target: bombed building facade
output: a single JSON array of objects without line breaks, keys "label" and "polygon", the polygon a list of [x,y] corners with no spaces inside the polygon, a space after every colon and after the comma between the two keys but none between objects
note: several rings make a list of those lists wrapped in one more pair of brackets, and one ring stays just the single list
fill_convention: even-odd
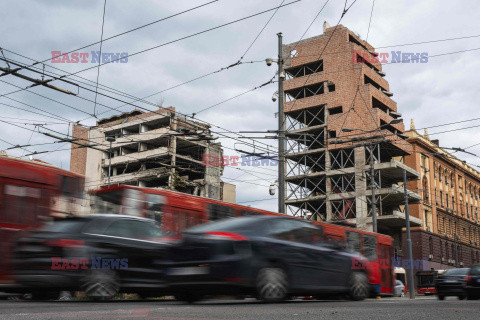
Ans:
[{"label": "bombed building facade", "polygon": [[[373,63],[378,55],[373,47],[342,25],[334,28],[324,24],[324,34],[282,46],[286,73],[285,88],[286,100],[285,104],[286,160],[285,172],[286,186],[285,200],[288,214],[314,220],[349,224],[359,229],[373,231],[372,207],[376,208],[378,232],[394,236],[395,255],[401,255],[401,239],[402,229],[405,225],[403,175],[404,170],[409,181],[419,179],[419,172],[405,165],[405,157],[411,154],[412,148],[404,132],[404,125],[380,63]],[[407,191],[409,203],[418,203],[421,197],[416,191]],[[422,226],[422,219],[412,217],[410,226]],[[372,188],[376,194],[373,199]],[[375,206],[371,205],[375,198]]]},{"label": "bombed building facade", "polygon": [[73,126],[72,137],[76,144],[72,144],[70,170],[86,176],[86,189],[95,189],[103,186],[120,184],[154,188],[164,188],[219,200],[232,201],[231,199],[224,199],[223,188],[226,183],[222,182],[220,178],[223,172],[223,166],[202,166],[202,155],[211,155],[222,159],[223,153],[220,143],[215,143],[208,125],[188,119],[184,116],[178,115],[173,107],[169,107],[150,112],[134,111],[99,120],[95,127]]}]

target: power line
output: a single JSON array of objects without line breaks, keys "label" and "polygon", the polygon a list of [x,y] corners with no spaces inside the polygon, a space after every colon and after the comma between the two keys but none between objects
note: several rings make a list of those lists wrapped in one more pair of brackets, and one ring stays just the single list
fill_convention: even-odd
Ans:
[{"label": "power line", "polygon": [[[195,10],[213,3],[218,1],[219,0],[214,0],[192,8],[188,9],[166,17],[157,20],[141,26],[134,28],[107,38],[103,40],[89,44],[73,50],[69,51],[63,54],[69,54],[73,52],[81,50],[89,47],[115,38],[126,34],[146,27],[155,24],[169,19],[191,11]],[[53,58],[51,56],[50,58],[40,61],[35,62],[32,66],[49,61],[49,60]],[[5,51],[14,53],[6,49],[4,49]]]},{"label": "power line", "polygon": [[100,70],[100,63],[101,59],[100,58],[102,55],[103,36],[104,28],[105,16],[106,8],[106,4],[107,0],[104,0],[104,6],[103,11],[102,24],[100,42],[100,49],[98,63],[97,74],[95,92],[95,96],[94,111],[93,113],[95,117],[96,115],[96,109],[97,99],[98,85]]},{"label": "power line", "polygon": [[[284,7],[296,3],[302,0],[295,0],[283,5],[266,10],[235,20],[210,28],[173,40],[145,49],[136,52],[128,55],[129,56],[124,57],[112,59],[110,61],[101,63],[98,67],[118,61],[121,59],[127,58],[153,50],[171,44],[190,38],[212,31],[220,28],[249,19],[254,17],[271,11],[276,10],[281,7]],[[66,78],[91,69],[98,66],[93,66],[62,76],[62,78]]]}]

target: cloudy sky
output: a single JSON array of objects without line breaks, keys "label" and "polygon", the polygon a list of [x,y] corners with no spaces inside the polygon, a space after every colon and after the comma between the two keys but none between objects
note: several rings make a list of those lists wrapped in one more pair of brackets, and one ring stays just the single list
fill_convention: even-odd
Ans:
[{"label": "cloudy sky", "polygon": [[[477,102],[480,98],[480,50],[470,50],[480,48],[480,3],[476,1],[432,1],[375,0],[368,40],[380,52],[402,51],[407,52],[428,52],[429,62],[422,64],[388,64],[383,68],[408,129],[411,117],[415,119],[416,129],[467,120],[471,121],[430,128],[430,137],[440,139],[440,145],[448,147],[467,147],[480,142],[480,119]],[[272,15],[271,11],[259,16],[130,57],[127,63],[106,64],[100,68],[99,82],[109,91],[118,90],[122,94],[100,91],[130,102],[126,96],[144,97],[227,66],[237,61]],[[47,128],[67,135],[69,126],[65,120],[78,121],[86,125],[94,125],[94,93],[55,80],[52,85],[77,93],[82,99],[39,86],[4,96],[4,94],[28,87],[30,82],[8,75],[0,78],[0,105],[2,112],[0,127],[0,151],[16,145],[35,145],[24,149],[9,149],[8,154],[20,156],[36,151],[58,151],[40,154],[35,157],[69,169],[69,145],[57,143],[37,131],[51,132]],[[61,0],[35,1],[21,0],[4,3],[0,15],[0,43],[6,58],[25,63],[50,59],[52,51],[71,51],[100,40],[104,0],[65,1]],[[272,78],[275,70],[258,61],[277,56],[277,32],[283,32],[285,44],[299,40],[325,1],[303,0],[279,10],[245,56],[243,62],[253,61],[155,95],[146,100],[155,103],[163,102],[163,106],[175,106],[180,113],[191,114],[259,86]],[[203,7],[102,43],[104,52],[131,54],[278,6],[283,0],[220,0]],[[277,84],[270,84],[198,114],[198,118],[216,125],[214,132],[275,129],[276,121],[274,116],[277,106],[270,100]],[[106,0],[104,39],[117,34],[208,2],[184,0]],[[276,210],[276,201],[268,195],[268,186],[275,181],[276,167],[253,168],[240,167],[244,170],[225,169],[225,177],[237,185],[237,202],[265,199],[269,200],[244,203],[257,207]],[[372,0],[357,0],[340,22],[366,39]],[[341,0],[330,0],[305,36],[310,37],[321,33],[324,20],[334,25],[340,18],[345,2]],[[87,63],[46,63],[44,70],[64,75],[94,66],[90,56]],[[94,68],[69,78],[94,90],[98,70]],[[124,103],[100,96],[97,102],[116,109]],[[228,148],[253,149],[230,139],[219,139]],[[454,38],[471,38],[405,46],[401,44]],[[98,104],[95,111],[105,117],[115,113]],[[480,165],[479,157],[458,155],[474,165]],[[78,51],[87,52],[100,49],[98,44]],[[480,155],[480,144],[467,150]],[[239,155],[231,149],[225,149],[225,155]],[[23,71],[25,75],[40,78],[39,74]],[[134,108],[127,105],[118,109],[125,112]],[[135,103],[140,107],[155,108],[145,103]],[[469,51],[446,55],[441,54],[465,51]],[[1,60],[0,67],[8,66]]]}]

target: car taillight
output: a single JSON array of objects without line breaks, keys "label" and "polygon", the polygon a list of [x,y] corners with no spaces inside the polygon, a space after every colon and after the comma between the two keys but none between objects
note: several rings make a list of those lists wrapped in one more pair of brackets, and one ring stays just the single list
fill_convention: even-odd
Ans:
[{"label": "car taillight", "polygon": [[209,239],[222,240],[244,241],[249,240],[249,239],[240,234],[229,232],[205,232],[207,233],[204,233]]},{"label": "car taillight", "polygon": [[466,283],[467,284],[472,284],[472,280],[470,275],[468,275],[465,277]]},{"label": "car taillight", "polygon": [[85,243],[83,240],[67,239],[51,239],[53,240],[48,240],[43,243],[46,245],[52,247],[72,248],[78,248],[83,247]]}]

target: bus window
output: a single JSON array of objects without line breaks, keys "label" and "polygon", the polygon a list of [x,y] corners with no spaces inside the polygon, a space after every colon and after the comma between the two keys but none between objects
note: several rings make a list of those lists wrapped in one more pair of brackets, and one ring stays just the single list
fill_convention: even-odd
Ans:
[{"label": "bus window", "polygon": [[122,203],[121,214],[135,216],[140,216],[140,217],[144,216],[143,211],[144,206],[143,195],[139,190],[131,189],[125,189],[124,197]]},{"label": "bus window", "polygon": [[363,238],[364,240],[364,244],[363,242],[364,248],[364,255],[369,261],[377,259],[377,244],[376,237],[371,235],[368,235],[364,234]]},{"label": "bus window", "polygon": [[233,208],[227,206],[216,204],[210,204],[209,207],[209,219],[210,221],[214,221],[223,219],[233,217]]},{"label": "bus window", "polygon": [[346,231],[347,244],[347,248],[354,251],[355,252],[359,253],[361,252],[360,245],[360,235],[358,232],[350,231]]},{"label": "bus window", "polygon": [[165,197],[161,195],[157,194],[147,194],[147,205],[148,203],[147,211],[148,209],[147,217],[153,220],[154,220],[161,225],[162,221],[162,212],[163,206],[165,202]]},{"label": "bus window", "polygon": [[2,222],[20,225],[29,225],[36,220],[36,216],[44,215],[44,208],[42,204],[42,190],[38,188],[35,188],[10,184],[4,186],[2,198],[2,203],[0,219]]}]

